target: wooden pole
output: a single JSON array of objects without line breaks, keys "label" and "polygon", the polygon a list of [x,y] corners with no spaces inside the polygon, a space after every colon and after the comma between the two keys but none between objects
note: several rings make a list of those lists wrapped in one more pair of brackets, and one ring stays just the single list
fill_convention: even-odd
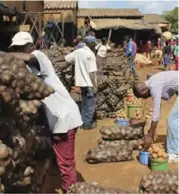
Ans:
[{"label": "wooden pole", "polygon": [[64,38],[64,20],[63,13],[61,13],[62,19],[62,32]]},{"label": "wooden pole", "polygon": [[108,44],[111,38],[112,33],[112,29],[110,29],[108,37],[108,40],[107,42]]}]

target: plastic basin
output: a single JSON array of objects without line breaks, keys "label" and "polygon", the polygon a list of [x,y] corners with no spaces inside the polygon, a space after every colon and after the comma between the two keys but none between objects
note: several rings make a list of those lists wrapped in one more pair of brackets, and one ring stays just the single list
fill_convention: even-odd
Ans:
[{"label": "plastic basin", "polygon": [[139,162],[144,165],[148,166],[149,165],[150,157],[150,153],[149,152],[145,152],[139,151]]},{"label": "plastic basin", "polygon": [[168,160],[160,161],[152,159],[151,162],[150,166],[152,171],[168,171]]},{"label": "plastic basin", "polygon": [[124,120],[117,118],[115,122],[117,125],[122,126],[128,126],[129,124],[129,120],[128,119]]}]

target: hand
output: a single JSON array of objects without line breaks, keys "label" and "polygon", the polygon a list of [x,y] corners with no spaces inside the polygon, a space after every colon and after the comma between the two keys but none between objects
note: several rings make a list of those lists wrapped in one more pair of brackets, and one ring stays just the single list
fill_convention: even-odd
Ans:
[{"label": "hand", "polygon": [[145,135],[144,138],[144,144],[143,142],[144,151],[147,151],[149,147],[150,147],[153,142],[153,137],[152,136],[148,134],[149,135]]}]

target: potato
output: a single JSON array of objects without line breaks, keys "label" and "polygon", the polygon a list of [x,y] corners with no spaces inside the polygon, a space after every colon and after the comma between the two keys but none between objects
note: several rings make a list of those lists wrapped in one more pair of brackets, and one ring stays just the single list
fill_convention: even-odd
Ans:
[{"label": "potato", "polygon": [[157,160],[160,162],[164,162],[166,160],[162,157],[159,157]]},{"label": "potato", "polygon": [[164,152],[160,151],[157,153],[158,157],[163,157],[163,153]]},{"label": "potato", "polygon": [[152,153],[153,151],[152,147],[151,146],[148,150],[148,152]]},{"label": "potato", "polygon": [[168,154],[167,153],[163,153],[162,156],[165,160],[166,159],[168,158]]},{"label": "potato", "polygon": [[153,159],[157,159],[157,154],[153,153],[152,156]]},{"label": "potato", "polygon": [[159,152],[159,148],[155,147],[153,149],[153,153],[158,153]]},{"label": "potato", "polygon": [[139,146],[139,150],[142,150],[143,148],[140,144]]}]

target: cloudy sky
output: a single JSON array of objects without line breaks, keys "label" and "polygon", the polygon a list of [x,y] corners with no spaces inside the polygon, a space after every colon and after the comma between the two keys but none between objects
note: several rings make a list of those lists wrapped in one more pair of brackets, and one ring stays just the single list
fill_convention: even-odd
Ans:
[{"label": "cloudy sky", "polygon": [[156,13],[160,14],[164,11],[170,10],[177,6],[178,6],[178,1],[168,0],[169,1],[163,0],[154,1],[150,0],[144,0],[140,1],[132,0],[115,0],[117,1],[111,0],[106,1],[102,0],[93,0],[87,1],[83,0],[79,0],[79,7],[82,8],[137,8],[143,13]]}]

